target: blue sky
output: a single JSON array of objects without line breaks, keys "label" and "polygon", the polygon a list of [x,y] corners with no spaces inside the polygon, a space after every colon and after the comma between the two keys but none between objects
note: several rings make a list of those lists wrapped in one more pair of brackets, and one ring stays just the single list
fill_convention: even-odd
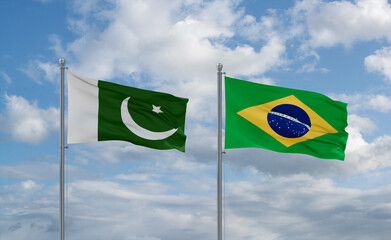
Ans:
[{"label": "blue sky", "polygon": [[391,32],[391,3],[385,0],[328,1],[316,0],[289,1],[191,0],[157,1],[94,0],[82,1],[44,0],[0,1],[0,239],[57,239],[59,235],[58,169],[59,165],[59,57],[65,58],[70,71],[90,77],[147,89],[166,92],[189,99],[186,126],[187,141],[185,154],[175,150],[159,151],[117,141],[71,145],[67,151],[67,239],[127,239],[131,240],[198,239],[216,239],[216,107],[216,63],[221,62],[227,75],[251,81],[318,92],[348,103],[349,136],[345,161],[326,160],[298,154],[284,154],[258,149],[231,149],[224,155],[225,177],[225,239],[268,239],[272,240],[333,239],[386,239],[390,236],[391,206]]}]

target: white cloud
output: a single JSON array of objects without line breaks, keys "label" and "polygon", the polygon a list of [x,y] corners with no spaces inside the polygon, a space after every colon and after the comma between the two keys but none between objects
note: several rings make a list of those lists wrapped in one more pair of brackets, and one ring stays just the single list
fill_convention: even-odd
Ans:
[{"label": "white cloud", "polygon": [[132,173],[128,174],[120,174],[115,177],[117,179],[129,181],[142,181],[151,180],[149,179],[154,178],[158,175],[154,174],[136,173]]},{"label": "white cloud", "polygon": [[391,136],[387,135],[376,137],[373,141],[369,142],[363,137],[363,133],[367,133],[373,131],[377,126],[368,118],[361,117],[354,114],[349,114],[348,119],[348,126],[346,130],[349,134],[349,136],[345,152],[346,156],[344,163],[336,167],[335,171],[341,174],[350,176],[361,173],[367,173],[375,170],[379,170],[391,166]]},{"label": "white cloud", "polygon": [[[356,43],[361,42],[378,41],[385,40],[391,43],[391,34],[389,30],[391,27],[391,4],[386,0],[361,0],[349,1],[345,0],[339,1],[309,0],[296,1],[294,8],[288,10],[289,15],[294,24],[289,29],[290,37],[299,39],[302,45],[298,48],[301,55],[305,58],[309,56],[313,56],[314,48],[325,47],[332,47],[340,44],[347,48],[351,48]],[[368,71],[373,72],[381,72],[387,79],[389,83],[391,81],[390,52],[389,46],[384,48],[365,58],[365,64]],[[309,72],[318,71],[325,72],[330,71],[326,68],[317,69],[316,64],[320,61],[316,58],[313,62],[305,63],[299,72]]]},{"label": "white cloud", "polygon": [[317,68],[316,65],[318,64],[318,60],[319,59],[315,60],[315,61],[303,64],[303,65],[298,71],[299,73],[306,72],[306,73],[317,72],[327,73],[329,70],[326,68]]},{"label": "white cloud", "polygon": [[42,81],[45,80],[52,82],[54,82],[59,71],[58,70],[58,64],[56,64],[49,62],[43,62],[39,60],[35,60],[31,61],[31,59],[26,65],[18,69],[31,79],[37,83],[42,84]]},{"label": "white cloud", "polygon": [[377,170],[391,166],[391,136],[387,135],[380,136],[376,138],[371,142],[367,142],[362,135],[362,132],[370,131],[374,128],[374,124],[369,119],[360,117],[356,115],[349,115],[349,125],[347,129],[349,136],[346,151],[345,169],[344,170],[347,174],[352,175],[359,173],[365,173],[373,170]]},{"label": "white cloud", "polygon": [[383,49],[375,51],[375,53],[365,58],[365,65],[368,71],[371,72],[379,72],[385,76],[390,83],[391,81],[391,47],[384,47]]},{"label": "white cloud", "polygon": [[[315,239],[358,238],[373,239],[386,237],[388,233],[384,218],[390,218],[391,208],[385,201],[375,197],[381,195],[386,196],[391,190],[390,185],[381,188],[370,190],[361,190],[336,186],[334,182],[327,178],[311,177],[305,174],[300,174],[291,176],[259,178],[250,182],[230,182],[226,187],[227,191],[226,222],[227,236],[231,239],[258,239],[262,238],[273,239]],[[380,223],[379,231],[371,231],[368,229],[377,228]],[[362,228],[364,221],[367,228]],[[384,210],[384,215],[379,213]]]},{"label": "white cloud", "polygon": [[84,164],[88,164],[92,161],[96,161],[102,163],[109,163],[111,164],[123,162],[127,162],[129,163],[136,162],[142,159],[147,161],[153,159],[159,158],[174,157],[180,157],[182,153],[176,150],[167,150],[165,151],[152,149],[132,144],[133,143],[122,141],[103,141],[101,142],[97,142],[77,144],[72,144],[68,145],[69,149],[74,152],[78,155],[76,159],[78,163]]},{"label": "white cloud", "polygon": [[[376,124],[370,119],[368,118],[362,117],[358,115],[354,114],[349,114],[348,117],[348,125],[353,127],[351,129],[351,130],[355,129],[360,132],[366,133],[370,133],[377,128]],[[355,145],[357,144],[352,144]]]},{"label": "white cloud", "polygon": [[[5,178],[12,179],[27,179],[35,181],[51,179],[58,179],[58,172],[59,164],[57,163],[33,162],[35,163],[30,163],[11,165],[0,165],[0,175]],[[77,170],[70,166],[69,169],[75,174]]]},{"label": "white cloud", "polygon": [[[234,180],[229,178],[225,185],[226,197],[225,213],[226,239],[254,239],[266,238],[271,240],[286,239],[298,240],[307,238],[320,240],[344,238],[386,239],[389,235],[387,219],[391,217],[391,207],[387,200],[391,190],[390,185],[364,190],[339,186],[329,178],[313,177],[306,174],[273,177],[245,172],[251,180]],[[123,184],[108,180],[80,180],[71,182],[68,187],[67,236],[75,240],[88,239],[104,240],[109,238],[154,240],[159,239],[199,239],[213,239],[216,235],[216,208],[215,189],[206,189],[196,194],[177,193],[180,186],[195,177],[182,174],[178,179],[172,177],[170,181],[157,183],[149,181]],[[24,199],[29,201],[23,207],[11,208],[17,206],[21,195],[15,191],[10,192],[8,197],[2,201],[2,206],[7,206],[7,212],[14,211],[0,227],[0,231],[5,238],[22,239],[28,234],[39,239],[52,239],[58,235],[58,222],[53,220],[53,216],[57,216],[58,206],[57,188],[51,188],[44,192],[24,195]],[[191,193],[196,184],[209,185],[213,184],[209,178],[199,177],[196,183],[186,186]],[[26,181],[27,185],[35,185],[30,181]],[[151,167],[149,174],[154,172]],[[178,174],[173,170],[172,175]]]},{"label": "white cloud", "polygon": [[378,111],[384,113],[388,113],[391,109],[391,97],[383,94],[342,94],[336,95],[330,94],[333,98],[344,102],[348,103],[348,108],[349,112],[354,113],[370,110]]},{"label": "white cloud", "polygon": [[5,80],[8,84],[12,82],[12,80],[6,72],[0,70],[0,77]]},{"label": "white cloud", "polygon": [[390,111],[391,111],[391,96],[379,95],[377,95],[369,101],[369,105],[370,105],[375,109],[380,111],[386,113]]},{"label": "white cloud", "polygon": [[28,179],[28,180],[20,182],[19,184],[13,185],[8,185],[4,186],[5,191],[10,192],[14,192],[18,194],[19,195],[24,196],[28,195],[33,194],[43,188],[43,185],[37,183],[32,180]]},{"label": "white cloud", "polygon": [[277,34],[276,29],[281,24],[278,20],[278,17],[272,14],[271,16],[264,16],[260,18],[260,21],[257,21],[255,17],[251,15],[246,15],[240,19],[238,24],[239,26],[238,32],[246,38],[255,43],[260,40],[264,40],[266,41]]},{"label": "white cloud", "polygon": [[384,38],[391,41],[391,34],[388,30],[391,26],[391,7],[387,0],[357,0],[353,2],[349,1],[336,1],[326,2],[319,0],[305,0],[297,2],[293,12],[294,18],[304,20],[308,26],[308,32],[310,37],[309,44],[315,47],[330,47],[339,44],[349,47],[356,42],[361,41],[379,40]]},{"label": "white cloud", "polygon": [[1,131],[8,133],[13,140],[35,144],[40,143],[49,137],[50,133],[59,128],[59,110],[55,108],[51,107],[47,109],[42,109],[38,107],[37,102],[31,103],[22,97],[13,95],[9,96],[5,94],[5,109],[3,113]]}]

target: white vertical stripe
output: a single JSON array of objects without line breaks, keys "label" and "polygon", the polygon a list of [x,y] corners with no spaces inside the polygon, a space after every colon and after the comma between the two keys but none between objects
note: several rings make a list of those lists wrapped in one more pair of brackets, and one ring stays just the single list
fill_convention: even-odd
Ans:
[{"label": "white vertical stripe", "polygon": [[99,106],[98,91],[98,80],[93,79],[78,75],[68,71],[67,77],[68,81],[68,133],[67,140],[68,144],[86,142],[94,142],[98,140],[97,136],[98,126],[98,110]]}]

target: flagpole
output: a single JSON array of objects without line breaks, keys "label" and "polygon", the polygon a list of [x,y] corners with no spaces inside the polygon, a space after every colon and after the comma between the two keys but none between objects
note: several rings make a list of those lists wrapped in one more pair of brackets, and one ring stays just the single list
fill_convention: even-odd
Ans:
[{"label": "flagpole", "polygon": [[222,240],[222,73],[223,64],[219,63],[217,65],[217,71],[218,93],[218,146],[218,161],[217,182],[217,191],[218,199],[217,197],[218,205],[217,203],[218,209],[218,240]]},{"label": "flagpole", "polygon": [[64,71],[65,59],[61,58],[59,59],[60,67],[60,175],[60,191],[60,239],[63,240],[65,235],[64,232],[65,219],[64,212],[64,147],[64,93]]}]

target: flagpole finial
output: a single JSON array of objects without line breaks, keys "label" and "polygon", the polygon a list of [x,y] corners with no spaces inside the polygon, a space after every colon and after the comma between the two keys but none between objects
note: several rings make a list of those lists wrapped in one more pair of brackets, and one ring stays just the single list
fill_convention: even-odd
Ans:
[{"label": "flagpole finial", "polygon": [[217,65],[217,69],[218,71],[222,71],[223,65],[224,64],[218,63]]},{"label": "flagpole finial", "polygon": [[60,64],[63,65],[65,64],[65,59],[64,58],[60,58],[59,61]]}]

